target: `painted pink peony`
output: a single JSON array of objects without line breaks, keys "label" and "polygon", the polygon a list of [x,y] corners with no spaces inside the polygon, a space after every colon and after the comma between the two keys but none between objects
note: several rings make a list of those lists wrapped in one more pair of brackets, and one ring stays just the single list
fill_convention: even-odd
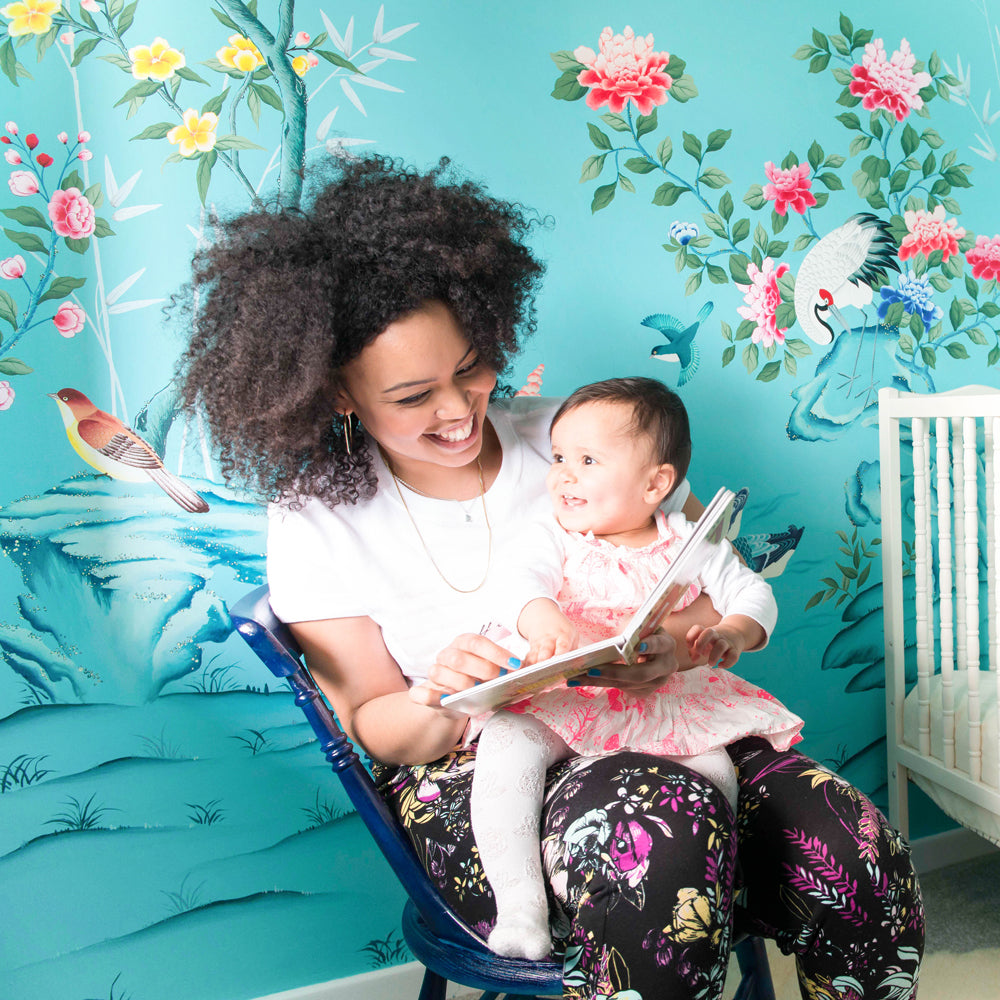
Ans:
[{"label": "painted pink peony", "polygon": [[981,235],[976,238],[975,246],[966,252],[965,256],[972,269],[972,276],[978,280],[1000,280],[1000,235],[995,235],[991,238]]},{"label": "painted pink peony", "polygon": [[26,264],[24,259],[20,254],[0,260],[0,274],[4,279],[11,280],[20,278],[25,274],[26,268]]},{"label": "painted pink peony", "polygon": [[809,207],[815,206],[817,202],[810,190],[811,182],[809,176],[810,168],[808,164],[801,164],[786,170],[778,168],[769,160],[765,165],[765,172],[770,182],[763,187],[764,198],[775,202],[774,210],[780,215],[785,215],[789,206],[800,214],[804,214]]},{"label": "painted pink peony", "polygon": [[861,64],[854,65],[851,70],[853,79],[849,86],[850,93],[861,98],[863,107],[869,111],[880,108],[892,113],[900,123],[913,111],[923,107],[923,101],[919,94],[920,89],[929,85],[933,80],[927,72],[914,73],[912,69],[917,59],[911,52],[908,41],[903,38],[899,49],[887,60],[883,39],[876,39],[866,45]]},{"label": "painted pink peony", "polygon": [[943,260],[959,253],[958,241],[966,235],[965,229],[957,225],[956,219],[945,220],[945,207],[939,204],[932,213],[923,209],[905,212],[904,217],[908,231],[901,244],[899,254],[900,260],[906,260],[920,254],[928,256],[935,250],[942,250]]},{"label": "painted pink peony", "polygon": [[9,409],[13,403],[16,392],[12,389],[8,380],[2,380],[0,383],[0,411]]},{"label": "painted pink peony", "polygon": [[58,190],[53,194],[48,207],[50,218],[53,222],[56,233],[61,236],[76,239],[81,239],[91,236],[95,229],[95,215],[94,208],[78,188],[71,187],[65,190]]},{"label": "painted pink peony", "polygon": [[609,26],[602,31],[599,41],[600,54],[585,46],[578,47],[574,52],[574,57],[588,68],[578,73],[578,83],[590,89],[585,101],[590,108],[597,109],[607,104],[612,112],[620,113],[629,101],[634,102],[640,114],[648,115],[656,105],[663,104],[667,99],[667,91],[672,84],[672,78],[662,70],[669,63],[669,53],[653,51],[653,35],[637,36],[628,25],[622,34],[614,34]]},{"label": "painted pink peony", "polygon": [[773,260],[769,257],[765,257],[762,270],[752,261],[748,264],[747,269],[752,285],[736,285],[744,294],[745,306],[738,307],[737,311],[743,318],[757,323],[752,337],[753,343],[762,343],[766,348],[775,343],[780,345],[784,344],[786,328],[777,328],[775,318],[777,307],[781,301],[780,293],[777,286],[777,280],[789,270],[789,264],[781,263],[775,270]]},{"label": "painted pink peony", "polygon": [[31,196],[38,193],[39,188],[38,181],[34,174],[28,171],[17,170],[12,172],[8,180],[9,187],[13,194],[23,197]]},{"label": "painted pink peony", "polygon": [[60,305],[53,318],[53,322],[62,336],[66,338],[70,338],[83,329],[87,320],[83,309],[73,302],[65,301]]}]

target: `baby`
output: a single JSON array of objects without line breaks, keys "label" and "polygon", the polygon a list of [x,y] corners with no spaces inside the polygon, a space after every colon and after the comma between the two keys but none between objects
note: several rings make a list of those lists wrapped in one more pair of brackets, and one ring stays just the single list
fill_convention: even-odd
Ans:
[{"label": "baby", "polygon": [[[480,732],[472,794],[472,822],[483,866],[496,898],[498,917],[488,943],[497,954],[538,959],[548,954],[551,948],[539,843],[539,822],[547,767],[574,755],[596,756],[626,748],[662,755],[702,773],[722,790],[735,811],[737,794],[736,774],[724,746],[748,735],[761,735],[782,751],[800,739],[801,720],[770,695],[727,671],[744,651],[762,648],[775,625],[777,610],[770,587],[739,560],[727,542],[709,546],[697,580],[680,604],[685,608],[704,590],[723,618],[717,625],[692,626],[685,637],[692,661],[713,664],[674,673],[652,693],[640,696],[576,678],[488,717]],[[553,526],[562,556],[563,585],[557,596],[529,601],[519,614],[517,628],[531,646],[528,661],[619,633],[661,576],[692,527],[679,512],[665,517],[659,506],[685,477],[691,450],[688,416],[678,396],[661,383],[644,377],[598,382],[575,391],[556,412],[551,425],[552,465],[547,480],[558,527]]]}]

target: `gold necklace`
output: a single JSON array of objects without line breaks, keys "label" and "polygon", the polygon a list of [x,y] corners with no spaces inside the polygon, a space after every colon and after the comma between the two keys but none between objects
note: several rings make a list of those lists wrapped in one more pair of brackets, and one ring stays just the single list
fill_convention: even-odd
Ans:
[{"label": "gold necklace", "polygon": [[[444,499],[431,496],[411,486],[397,476],[384,452],[380,449],[381,455],[390,473],[405,511],[431,564],[446,585],[455,592],[465,594],[473,593],[481,589],[487,580],[492,556],[492,530],[488,515],[485,498],[484,476],[480,456],[476,460],[484,518],[488,533],[488,547],[486,564],[482,578],[476,586],[468,589],[457,587],[446,577],[434,558],[411,512],[401,489],[401,484],[419,495],[432,499]],[[470,515],[466,512],[466,520],[471,521]]]}]

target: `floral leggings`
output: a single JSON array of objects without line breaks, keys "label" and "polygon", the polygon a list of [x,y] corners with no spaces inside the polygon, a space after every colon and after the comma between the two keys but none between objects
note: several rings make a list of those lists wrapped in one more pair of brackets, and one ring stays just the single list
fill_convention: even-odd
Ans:
[{"label": "floral leggings", "polygon": [[[739,806],[736,821],[723,795],[708,780],[678,764],[629,750],[601,758],[574,758],[550,769],[541,830],[543,858],[549,886],[551,923],[564,960],[564,997],[579,1000],[707,1000],[721,995],[734,929],[775,939],[782,952],[796,955],[801,993],[806,1000],[904,1000],[914,997],[925,932],[922,900],[907,846],[865,796],[835,774],[794,751],[776,752],[760,738],[747,738],[728,748],[739,775]],[[427,871],[456,911],[484,937],[496,917],[492,896],[480,866],[469,821],[469,798],[475,755],[471,748],[430,764],[396,769],[375,765],[382,793],[400,816]]]}]

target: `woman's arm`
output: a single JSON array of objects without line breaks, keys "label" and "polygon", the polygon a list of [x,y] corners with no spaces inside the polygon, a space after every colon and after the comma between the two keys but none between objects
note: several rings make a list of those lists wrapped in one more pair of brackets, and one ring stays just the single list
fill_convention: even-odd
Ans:
[{"label": "woman's arm", "polygon": [[403,764],[425,763],[439,758],[458,745],[469,719],[466,715],[418,704],[410,697],[410,689],[398,666],[387,650],[379,628],[369,617],[351,617],[294,623],[289,626],[302,648],[311,673],[332,707],[345,731],[373,757],[386,763]]}]

